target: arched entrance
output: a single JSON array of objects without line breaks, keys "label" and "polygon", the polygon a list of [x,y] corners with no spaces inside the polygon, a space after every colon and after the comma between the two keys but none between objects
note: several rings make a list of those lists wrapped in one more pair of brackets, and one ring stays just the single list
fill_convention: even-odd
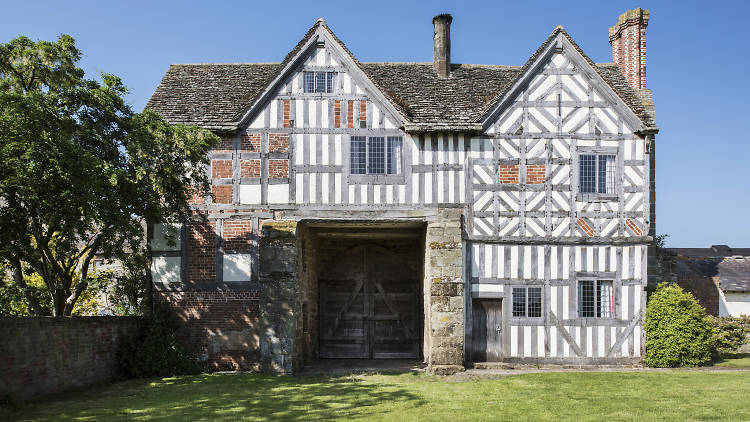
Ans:
[{"label": "arched entrance", "polygon": [[415,268],[413,261],[403,257],[403,250],[399,253],[375,243],[362,243],[334,256],[320,272],[318,280],[319,296],[319,352],[321,358],[359,358],[368,359],[391,358],[419,358],[422,339],[422,300],[420,268]]}]

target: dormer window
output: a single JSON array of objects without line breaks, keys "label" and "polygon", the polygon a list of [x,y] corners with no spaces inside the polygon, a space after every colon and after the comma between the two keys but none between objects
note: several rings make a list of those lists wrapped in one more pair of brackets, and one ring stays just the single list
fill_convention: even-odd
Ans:
[{"label": "dormer window", "polygon": [[334,93],[335,72],[327,72],[319,71],[321,72],[306,71],[304,74],[304,93]]}]

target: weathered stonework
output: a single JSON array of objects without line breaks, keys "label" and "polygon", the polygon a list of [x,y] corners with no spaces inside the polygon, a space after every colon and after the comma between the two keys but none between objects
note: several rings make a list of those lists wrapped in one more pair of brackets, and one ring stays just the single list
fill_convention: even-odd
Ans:
[{"label": "weathered stonework", "polygon": [[428,317],[426,322],[429,326],[429,337],[425,343],[429,371],[434,374],[446,375],[464,370],[463,344],[464,340],[464,307],[462,270],[463,266],[461,241],[462,231],[462,214],[460,209],[444,209],[439,211],[436,220],[428,222],[426,235],[425,280],[426,295],[429,299],[425,305]]},{"label": "weathered stonework", "polygon": [[260,242],[260,275],[259,279],[261,286],[260,303],[260,341],[261,369],[266,372],[283,373],[291,373],[300,366],[295,359],[295,341],[297,337],[297,317],[302,310],[299,299],[300,287],[297,277],[297,223],[293,221],[264,221],[262,228]]}]

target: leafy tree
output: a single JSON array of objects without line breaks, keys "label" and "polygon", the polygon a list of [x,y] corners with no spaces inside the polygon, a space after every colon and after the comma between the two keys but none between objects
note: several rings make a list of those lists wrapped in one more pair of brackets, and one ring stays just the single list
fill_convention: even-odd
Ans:
[{"label": "leafy tree", "polygon": [[101,81],[86,79],[78,65],[81,55],[72,37],[62,34],[56,42],[38,41],[20,37],[0,46],[0,260],[10,266],[14,282],[23,293],[34,314],[46,314],[44,306],[26,282],[24,275],[39,274],[48,290],[52,316],[70,316],[77,301],[89,285],[91,261],[95,255],[110,258],[122,253],[124,245],[143,245],[143,222],[176,221],[189,210],[188,200],[193,194],[208,195],[210,186],[205,169],[210,148],[219,141],[215,135],[197,127],[171,125],[155,112],[134,113],[123,98],[127,91],[120,79],[110,74],[101,74]]},{"label": "leafy tree", "polygon": [[[34,314],[24,294],[9,275],[8,268],[4,265],[0,265],[0,316],[29,316]],[[51,312],[51,303],[43,299],[49,297],[47,289],[42,279],[38,275],[34,274],[26,278],[27,293],[36,299],[43,308],[43,311],[48,314]]]},{"label": "leafy tree", "polygon": [[714,357],[735,352],[742,346],[748,343],[748,336],[750,333],[750,316],[746,315],[736,317],[715,317],[711,318],[714,329]]},{"label": "leafy tree", "polygon": [[710,362],[714,346],[714,331],[711,320],[705,315],[705,310],[697,301],[691,293],[683,291],[679,286],[661,283],[651,296],[646,308],[646,320],[644,326],[646,333],[646,349],[644,361],[650,367],[661,367],[700,366]]},{"label": "leafy tree", "polygon": [[179,344],[176,334],[179,324],[174,314],[167,308],[163,306],[155,306],[154,312],[147,318],[141,320],[137,331],[121,339],[116,355],[118,369],[121,374],[129,378],[138,378],[160,376],[169,376],[200,373],[204,368]]},{"label": "leafy tree", "polygon": [[147,286],[149,279],[149,259],[145,251],[136,251],[129,254],[120,262],[122,268],[118,270],[108,270],[98,273],[94,288],[104,300],[102,310],[115,315],[144,315],[144,308],[147,304],[144,300],[147,293]]}]

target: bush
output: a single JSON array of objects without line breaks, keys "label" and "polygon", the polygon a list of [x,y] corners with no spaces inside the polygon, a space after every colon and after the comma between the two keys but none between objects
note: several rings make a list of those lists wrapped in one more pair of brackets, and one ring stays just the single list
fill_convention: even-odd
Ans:
[{"label": "bush", "polygon": [[717,357],[723,354],[736,352],[740,347],[748,342],[748,336],[750,333],[750,316],[743,316],[739,317],[731,317],[711,318],[714,329],[714,335],[713,339],[714,345],[714,356]]},{"label": "bush", "polygon": [[705,314],[705,310],[690,293],[684,291],[678,286],[661,283],[651,296],[646,309],[646,319],[644,327],[646,331],[646,341],[645,364],[651,367],[701,366],[710,362],[714,348],[713,338],[714,330],[711,321]]},{"label": "bush", "polygon": [[170,312],[166,308],[157,307],[149,318],[145,318],[137,331],[134,335],[123,338],[119,345],[117,355],[118,369],[123,376],[131,378],[138,378],[158,376],[170,376],[200,373],[202,369],[200,365],[186,353],[178,343],[174,334],[178,326]]}]

